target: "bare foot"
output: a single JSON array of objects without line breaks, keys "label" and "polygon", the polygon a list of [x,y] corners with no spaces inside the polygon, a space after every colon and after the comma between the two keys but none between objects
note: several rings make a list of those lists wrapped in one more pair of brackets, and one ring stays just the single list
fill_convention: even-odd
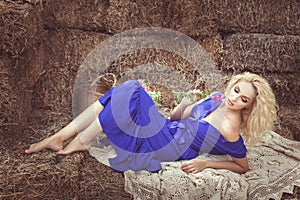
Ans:
[{"label": "bare foot", "polygon": [[65,155],[70,154],[74,152],[81,151],[83,151],[88,150],[86,149],[90,147],[84,145],[80,140],[78,136],[77,136],[63,149],[58,151],[57,154]]},{"label": "bare foot", "polygon": [[30,145],[29,149],[25,150],[25,153],[29,154],[34,153],[36,153],[44,149],[50,149],[54,151],[58,151],[62,149],[63,149],[64,141],[58,137],[55,137],[54,135],[52,136],[47,138],[37,143]]}]

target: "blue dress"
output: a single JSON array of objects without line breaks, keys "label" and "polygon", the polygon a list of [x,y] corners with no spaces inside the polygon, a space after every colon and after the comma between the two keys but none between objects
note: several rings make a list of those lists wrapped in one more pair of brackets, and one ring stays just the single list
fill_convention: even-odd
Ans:
[{"label": "blue dress", "polygon": [[138,81],[131,80],[114,87],[99,99],[100,102],[104,107],[98,117],[103,130],[111,144],[116,150],[117,156],[109,160],[110,164],[115,171],[125,171],[130,169],[134,171],[143,170],[154,172],[161,170],[161,162],[166,161],[172,161],[192,159],[202,153],[208,153],[218,155],[223,155],[227,154],[237,158],[242,158],[246,156],[246,149],[242,136],[235,142],[226,141],[217,129],[203,119],[207,115],[217,108],[225,97],[222,93],[214,93],[213,95],[194,107],[189,117],[185,119],[177,121],[171,121],[160,114],[151,98],[143,88]]}]

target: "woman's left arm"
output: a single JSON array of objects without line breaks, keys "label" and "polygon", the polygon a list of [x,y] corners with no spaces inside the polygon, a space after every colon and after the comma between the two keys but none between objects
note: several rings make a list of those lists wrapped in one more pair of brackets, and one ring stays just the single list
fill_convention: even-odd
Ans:
[{"label": "woman's left arm", "polygon": [[191,161],[191,162],[181,166],[181,169],[186,172],[193,173],[197,173],[201,171],[206,168],[221,169],[227,169],[240,174],[245,173],[249,170],[248,161],[247,157],[243,158],[238,158],[232,157],[232,161],[216,161],[202,160],[198,160],[196,159]]}]

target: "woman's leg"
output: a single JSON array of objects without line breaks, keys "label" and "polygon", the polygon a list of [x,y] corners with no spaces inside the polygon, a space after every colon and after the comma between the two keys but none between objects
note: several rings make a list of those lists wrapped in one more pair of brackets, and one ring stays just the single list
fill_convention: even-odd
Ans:
[{"label": "woman's leg", "polygon": [[75,135],[78,132],[80,132],[90,125],[98,115],[101,111],[103,107],[98,100],[97,100],[80,114],[66,126],[59,131],[55,134],[37,143],[31,145],[26,151],[24,152],[29,154],[38,152],[44,149],[51,149],[55,151],[59,151],[59,150],[63,149],[64,143],[64,141]]},{"label": "woman's leg", "polygon": [[76,136],[64,149],[58,151],[57,153],[60,154],[69,154],[78,151],[82,151],[87,150],[90,148],[91,142],[97,135],[103,131],[99,121],[98,116],[90,125]]}]

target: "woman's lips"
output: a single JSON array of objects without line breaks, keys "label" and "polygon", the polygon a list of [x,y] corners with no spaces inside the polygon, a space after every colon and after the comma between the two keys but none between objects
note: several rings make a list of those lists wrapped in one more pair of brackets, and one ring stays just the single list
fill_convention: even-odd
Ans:
[{"label": "woman's lips", "polygon": [[233,106],[234,105],[230,99],[229,100],[228,98],[227,103],[229,106]]}]

